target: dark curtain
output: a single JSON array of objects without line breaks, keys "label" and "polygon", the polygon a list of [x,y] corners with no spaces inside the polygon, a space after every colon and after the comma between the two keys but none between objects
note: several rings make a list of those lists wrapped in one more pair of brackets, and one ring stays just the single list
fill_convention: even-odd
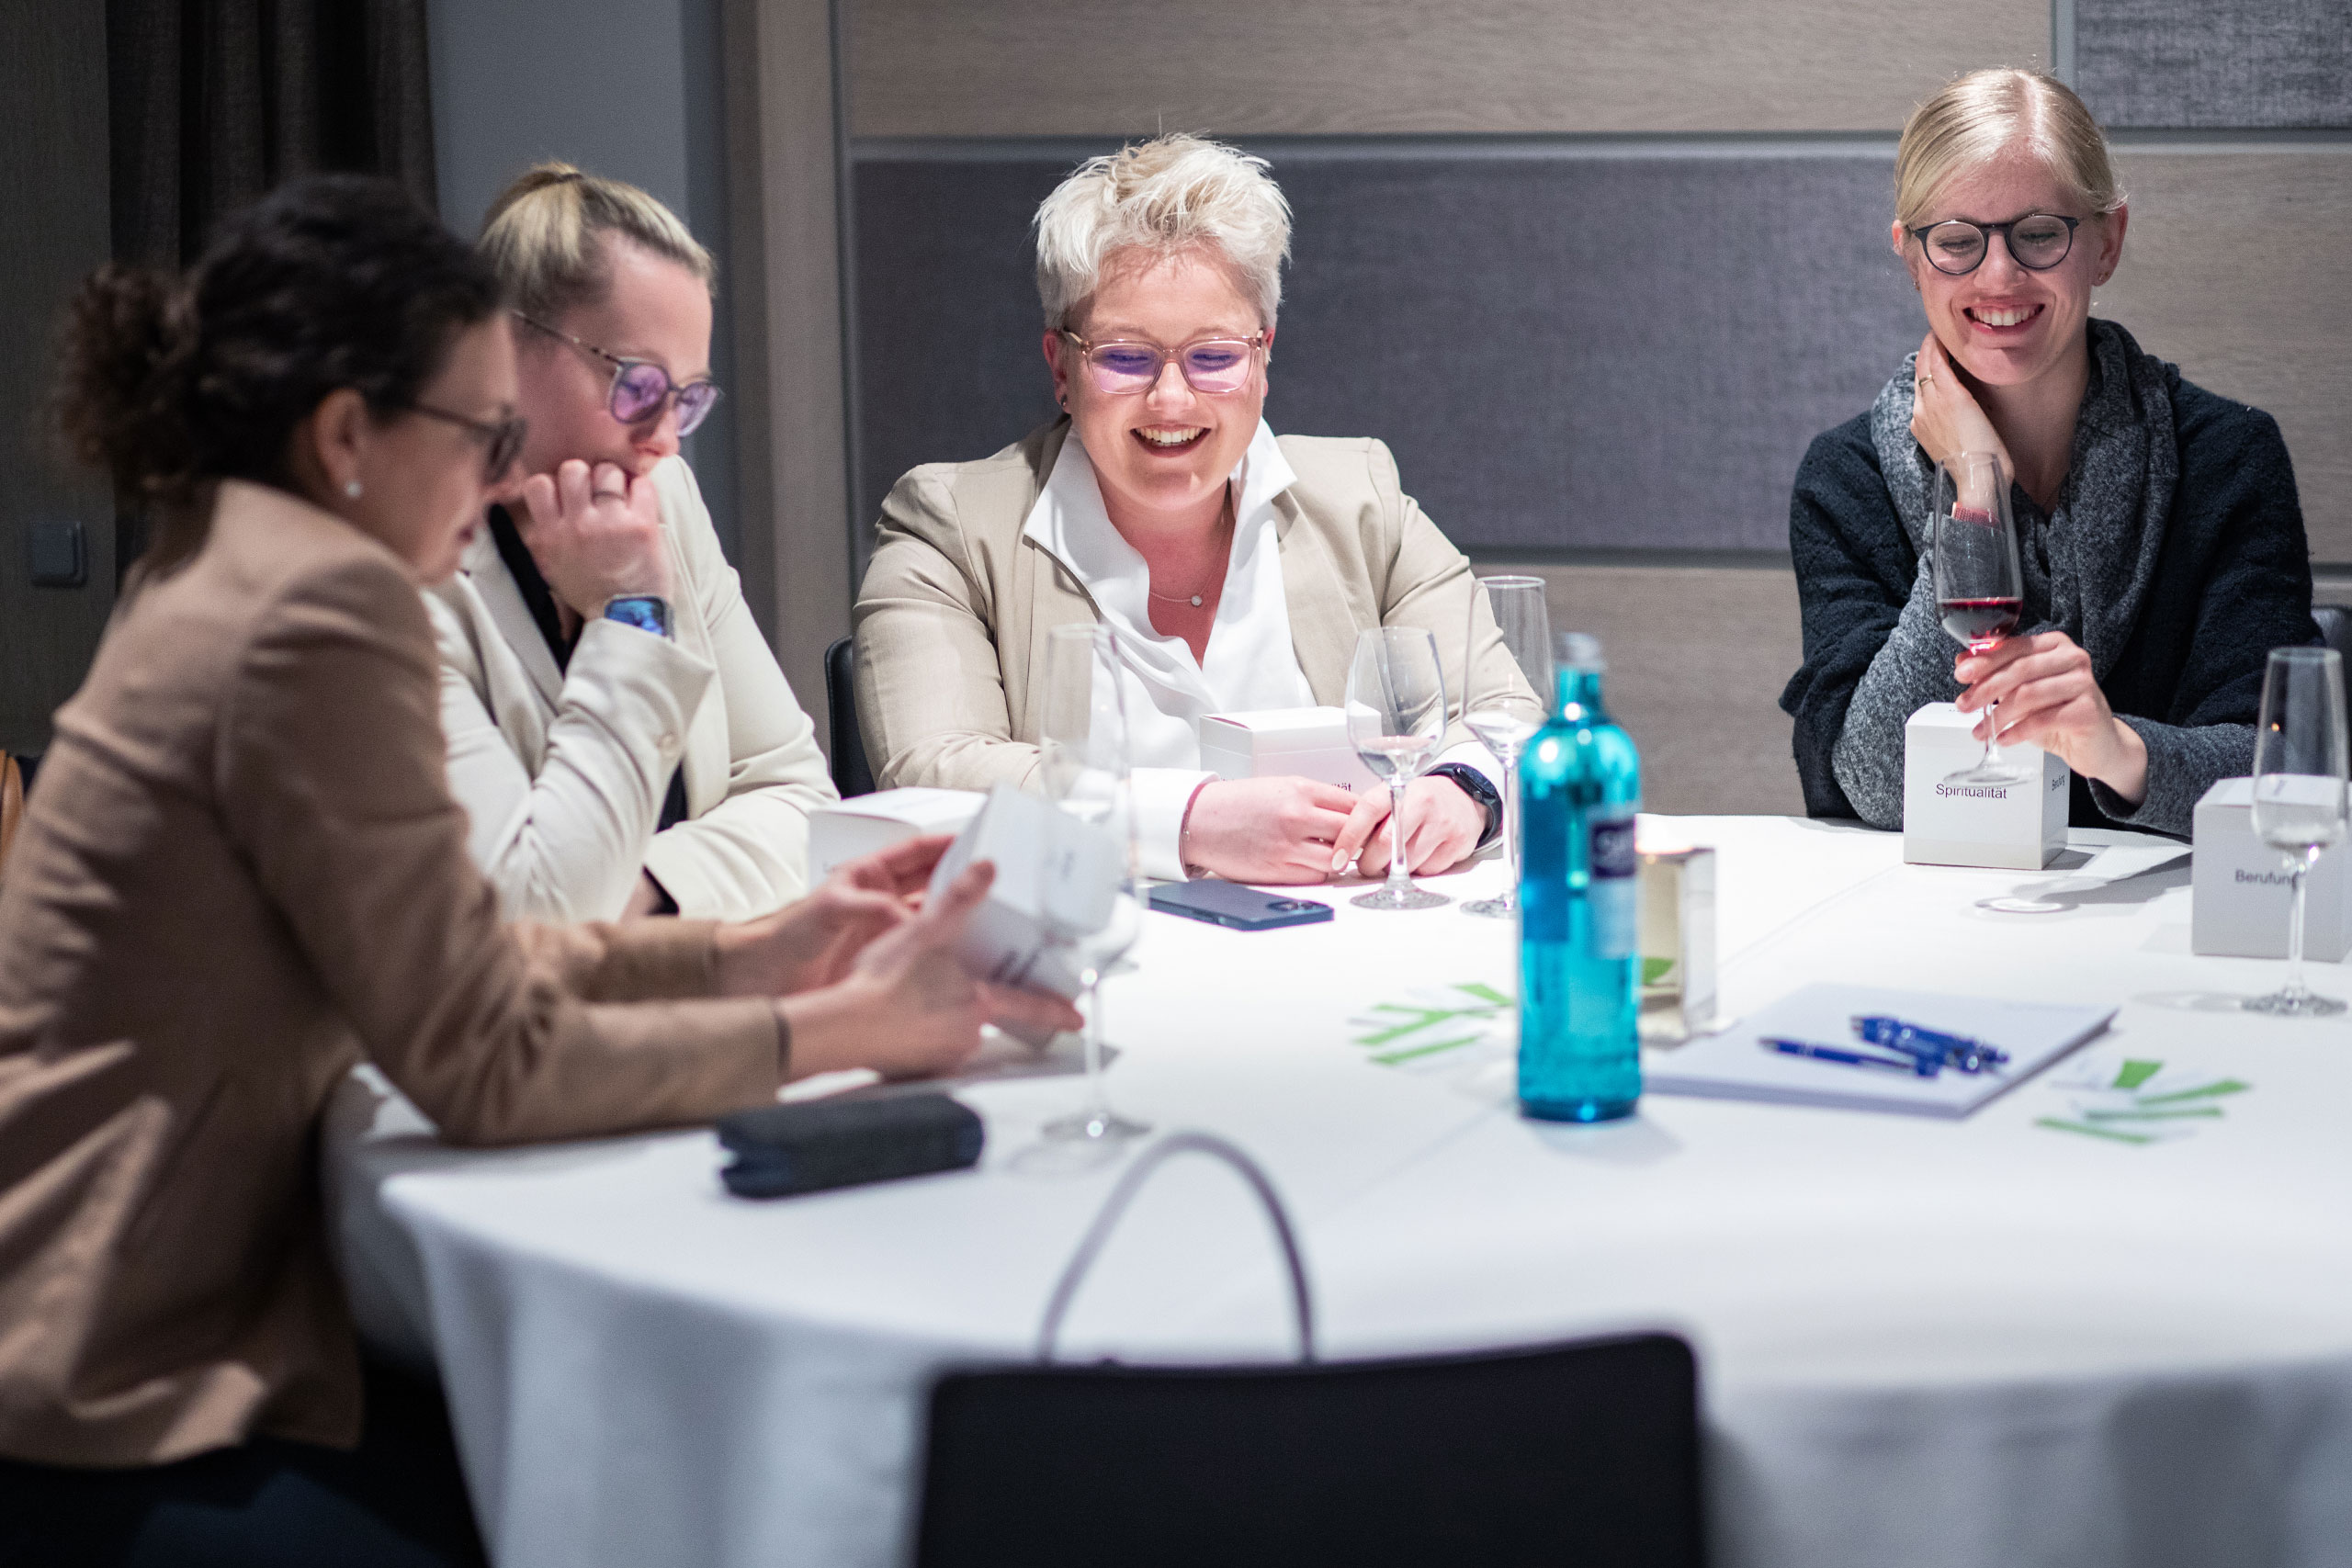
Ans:
[{"label": "dark curtain", "polygon": [[[381,174],[401,181],[430,209],[437,209],[426,47],[426,0],[107,0],[113,254],[120,261],[176,267],[199,254],[214,220],[290,177],[322,170]],[[138,518],[118,519],[118,576],[144,547],[144,530]]]}]

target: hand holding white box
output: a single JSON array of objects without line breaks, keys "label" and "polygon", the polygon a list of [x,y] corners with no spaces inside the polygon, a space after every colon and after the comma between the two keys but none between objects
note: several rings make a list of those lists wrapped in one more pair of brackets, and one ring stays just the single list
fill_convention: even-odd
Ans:
[{"label": "hand holding white box", "polygon": [[992,861],[997,874],[987,899],[972,915],[957,952],[974,976],[989,982],[1045,990],[1074,1000],[1082,989],[1070,943],[1102,929],[1112,918],[1121,876],[1122,846],[1113,834],[1056,808],[1051,803],[1001,784],[989,793],[978,813],[941,859],[930,885],[934,897],[974,860]]},{"label": "hand holding white box", "polygon": [[1948,783],[1949,776],[1980,762],[1984,746],[1972,735],[1979,716],[1962,712],[1951,702],[1926,705],[1912,715],[1905,726],[1904,838],[1906,863],[2025,870],[2042,870],[2064,846],[2069,811],[2071,772],[2063,761],[2031,742],[2003,739],[2003,757],[2029,775],[2023,784],[1992,785]]}]

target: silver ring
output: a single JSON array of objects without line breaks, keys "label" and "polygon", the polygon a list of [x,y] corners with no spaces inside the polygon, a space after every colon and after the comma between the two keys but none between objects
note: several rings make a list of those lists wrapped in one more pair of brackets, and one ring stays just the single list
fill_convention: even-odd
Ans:
[{"label": "silver ring", "polygon": [[626,500],[627,496],[626,491],[596,491],[592,493],[592,499],[600,500],[617,499]]}]

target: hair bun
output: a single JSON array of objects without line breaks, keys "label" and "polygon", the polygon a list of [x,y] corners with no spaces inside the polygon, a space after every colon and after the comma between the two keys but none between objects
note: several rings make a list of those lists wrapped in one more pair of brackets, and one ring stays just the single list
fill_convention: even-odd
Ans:
[{"label": "hair bun", "polygon": [[193,355],[194,332],[184,292],[172,276],[155,270],[108,264],[87,277],[67,306],[57,414],[70,450],[84,462],[106,469],[123,491],[173,498],[193,479],[192,449],[183,398],[186,367]]}]

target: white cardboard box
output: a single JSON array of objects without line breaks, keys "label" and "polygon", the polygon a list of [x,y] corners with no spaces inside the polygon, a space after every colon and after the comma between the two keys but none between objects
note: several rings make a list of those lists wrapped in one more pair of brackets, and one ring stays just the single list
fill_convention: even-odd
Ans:
[{"label": "white cardboard box", "polygon": [[1380,787],[1380,782],[1365,764],[1348,738],[1344,710],[1339,707],[1310,707],[1207,716],[1199,722],[1200,766],[1226,780],[1278,776],[1300,776],[1353,790]]},{"label": "white cardboard box", "polygon": [[978,815],[986,797],[981,792],[928,788],[897,788],[857,796],[820,808],[810,816],[808,845],[812,884],[846,861],[875,853],[906,840],[925,834],[959,832]]},{"label": "white cardboard box", "polygon": [[[2292,883],[2281,852],[2262,841],[2253,831],[2250,818],[2251,778],[2218,780],[2196,805],[2193,821],[2191,948],[2198,954],[2278,958],[2286,956]],[[2336,962],[2352,949],[2352,874],[2347,874],[2348,850],[2341,843],[2323,852],[2306,876],[2305,956],[2318,962]]]},{"label": "white cardboard box", "polygon": [[1102,930],[1112,917],[1118,888],[1120,843],[1111,833],[1061,811],[1043,798],[1001,784],[985,797],[980,810],[938,863],[929,888],[934,897],[973,860],[993,861],[997,874],[985,902],[972,916],[957,951],[973,975],[993,983],[1045,990],[1074,999],[1082,988],[1069,943]]},{"label": "white cardboard box", "polygon": [[2003,742],[2003,760],[2022,768],[2029,776],[2023,784],[2006,785],[1951,784],[1944,780],[1981,760],[1984,745],[1971,733],[1980,716],[1962,713],[1951,703],[1921,706],[1906,722],[1905,768],[1905,860],[1909,863],[2026,870],[2041,870],[2064,848],[2070,799],[2070,771],[2061,760],[2030,742]]}]

